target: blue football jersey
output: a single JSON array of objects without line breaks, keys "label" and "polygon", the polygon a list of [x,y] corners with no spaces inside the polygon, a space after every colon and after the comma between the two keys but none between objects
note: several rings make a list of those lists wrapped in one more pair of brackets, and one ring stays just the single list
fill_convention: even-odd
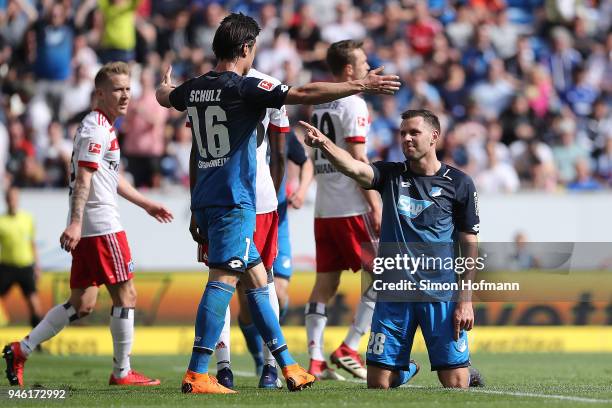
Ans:
[{"label": "blue football jersey", "polygon": [[280,108],[283,104],[290,87],[283,85],[275,85],[264,79],[241,76],[233,72],[217,72],[211,71],[199,77],[190,79],[173,90],[170,94],[170,103],[179,111],[187,111],[192,129],[193,142],[197,147],[196,152],[197,180],[192,192],[191,210],[222,206],[255,209],[256,152],[257,142],[256,129],[267,108]]},{"label": "blue football jersey", "polygon": [[[422,258],[422,262],[416,271],[403,276],[416,282],[425,279],[441,282],[454,282],[456,278],[454,267],[446,260],[457,257],[458,232],[477,234],[480,229],[478,198],[473,181],[469,176],[457,169],[443,163],[437,173],[431,176],[424,176],[413,173],[407,162],[392,163],[388,162],[377,162],[370,165],[375,173],[371,188],[380,192],[383,204],[379,251],[378,257],[408,256],[414,259]],[[428,293],[442,300],[446,292]]]}]

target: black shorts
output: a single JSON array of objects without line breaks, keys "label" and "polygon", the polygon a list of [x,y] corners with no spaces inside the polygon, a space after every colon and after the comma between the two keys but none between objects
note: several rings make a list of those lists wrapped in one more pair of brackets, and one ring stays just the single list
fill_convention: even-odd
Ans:
[{"label": "black shorts", "polygon": [[125,157],[127,161],[127,171],[132,174],[134,181],[134,185],[137,187],[152,187],[152,178],[154,174],[159,174],[161,171],[161,157],[145,156],[138,156],[126,155]]},{"label": "black shorts", "polygon": [[35,292],[36,292],[36,286],[34,274],[34,269],[33,265],[25,267],[18,267],[10,265],[0,264],[0,296],[4,296],[9,290],[13,284],[17,284],[21,289],[24,295],[27,296]]}]

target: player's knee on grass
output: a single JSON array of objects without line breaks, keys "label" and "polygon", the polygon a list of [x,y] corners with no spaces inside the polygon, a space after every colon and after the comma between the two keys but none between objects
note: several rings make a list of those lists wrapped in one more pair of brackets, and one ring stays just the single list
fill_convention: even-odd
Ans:
[{"label": "player's knee on grass", "polygon": [[392,371],[373,366],[367,366],[367,387],[370,389],[389,389],[391,384]]},{"label": "player's knee on grass", "polygon": [[444,370],[438,370],[438,377],[443,387],[448,388],[469,388],[469,371],[467,367],[463,367],[459,368]]}]

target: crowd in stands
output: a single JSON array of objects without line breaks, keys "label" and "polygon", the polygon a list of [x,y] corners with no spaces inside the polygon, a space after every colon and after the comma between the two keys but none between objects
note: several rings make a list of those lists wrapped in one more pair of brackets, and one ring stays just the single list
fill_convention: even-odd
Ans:
[{"label": "crowd in stands", "polygon": [[[603,0],[314,0],[310,1],[170,0],[0,0],[0,178],[20,187],[66,187],[68,180],[73,137],[78,124],[93,104],[93,77],[101,64],[117,59],[132,63],[132,100],[128,114],[117,123],[125,169],[138,187],[151,188],[186,184],[191,135],[183,114],[158,107],[154,92],[162,71],[172,63],[175,83],[206,72],[215,66],[211,44],[217,24],[231,10],[254,16],[262,27],[255,67],[293,86],[313,80],[331,80],[324,61],[328,44],[345,39],[361,40],[370,65],[400,76],[404,87],[394,96],[366,97],[372,113],[367,153],[372,160],[403,161],[398,132],[401,111],[412,108],[427,108],[440,115],[444,132],[439,144],[439,158],[471,174],[481,192],[514,192],[520,189],[588,191],[612,188],[612,2]],[[309,107],[296,107],[289,110],[292,123],[309,117]]]}]

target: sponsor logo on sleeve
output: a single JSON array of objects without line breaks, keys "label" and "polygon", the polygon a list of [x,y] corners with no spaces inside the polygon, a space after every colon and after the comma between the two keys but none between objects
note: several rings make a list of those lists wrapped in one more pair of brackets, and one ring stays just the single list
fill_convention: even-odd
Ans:
[{"label": "sponsor logo on sleeve", "polygon": [[268,91],[270,91],[274,88],[274,84],[272,82],[265,80],[261,80],[257,86],[259,88]]},{"label": "sponsor logo on sleeve", "polygon": [[359,116],[361,117],[357,117],[357,125],[361,127],[365,127],[366,126],[368,122],[367,118],[363,117]]},{"label": "sponsor logo on sleeve", "polygon": [[88,148],[88,152],[94,154],[100,154],[101,152],[101,144],[99,144],[94,142],[90,142]]}]

